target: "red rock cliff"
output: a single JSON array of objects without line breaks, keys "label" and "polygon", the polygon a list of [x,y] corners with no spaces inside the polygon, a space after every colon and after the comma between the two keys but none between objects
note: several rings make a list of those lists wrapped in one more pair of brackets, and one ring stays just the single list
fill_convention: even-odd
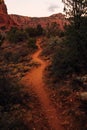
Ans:
[{"label": "red rock cliff", "polygon": [[9,28],[14,25],[15,25],[15,23],[9,16],[7,12],[7,8],[5,4],[4,0],[0,0],[0,28],[4,26],[7,28]]},{"label": "red rock cliff", "polygon": [[5,4],[4,0],[0,0],[0,14],[7,14],[7,8]]},{"label": "red rock cliff", "polygon": [[17,15],[8,15],[7,10],[7,6],[5,4],[4,0],[0,0],[0,28],[4,27],[3,26],[7,28],[7,29],[13,26],[17,26],[21,28],[25,28],[31,26],[29,27],[34,27],[38,25],[38,24],[42,24],[41,25],[44,29],[47,25],[48,23],[52,24],[50,23],[56,22],[59,26],[62,31],[63,29],[65,24],[67,24],[67,20],[66,20],[64,15],[60,13],[59,14],[55,14],[51,16],[47,17],[39,17],[41,18],[33,17],[34,18],[30,17],[23,16]]}]

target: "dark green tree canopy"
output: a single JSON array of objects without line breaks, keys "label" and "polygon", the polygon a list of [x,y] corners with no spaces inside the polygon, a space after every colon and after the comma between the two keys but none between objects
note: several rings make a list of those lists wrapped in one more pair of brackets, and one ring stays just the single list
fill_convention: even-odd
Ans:
[{"label": "dark green tree canopy", "polygon": [[64,4],[64,11],[65,11],[67,16],[70,17],[72,17],[75,24],[75,27],[76,25],[78,29],[79,28],[81,20],[81,17],[86,16],[87,16],[87,0],[62,0],[62,1]]},{"label": "dark green tree canopy", "polygon": [[63,0],[61,1],[65,4],[64,9],[67,14],[67,15],[71,16],[75,16],[74,17],[78,15],[79,16],[83,16],[87,14],[87,0]]}]

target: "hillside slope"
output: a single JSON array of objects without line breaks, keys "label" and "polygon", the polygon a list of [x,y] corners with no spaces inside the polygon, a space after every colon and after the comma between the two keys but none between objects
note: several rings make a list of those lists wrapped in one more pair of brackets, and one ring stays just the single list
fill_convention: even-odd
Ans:
[{"label": "hillside slope", "polygon": [[55,22],[59,25],[60,29],[63,29],[64,25],[67,24],[67,20],[66,20],[64,15],[60,13],[59,14],[55,14],[48,17],[31,17],[16,15],[9,15],[12,20],[19,26],[22,27],[33,26],[34,27],[38,25],[38,24],[42,24],[40,25],[45,28],[49,22],[50,24],[54,22]]},{"label": "hillside slope", "polygon": [[48,26],[46,25],[56,22],[58,24],[60,29],[63,30],[65,24],[69,23],[68,22],[65,18],[65,15],[61,14],[62,13],[52,15],[48,17],[30,17],[17,15],[11,14],[12,15],[8,14],[7,7],[4,1],[5,0],[2,0],[0,3],[0,27],[3,31],[3,28],[7,28],[6,29],[13,27],[11,26],[16,26],[22,28],[31,27],[35,27],[39,24],[41,24],[42,27],[45,28]]}]

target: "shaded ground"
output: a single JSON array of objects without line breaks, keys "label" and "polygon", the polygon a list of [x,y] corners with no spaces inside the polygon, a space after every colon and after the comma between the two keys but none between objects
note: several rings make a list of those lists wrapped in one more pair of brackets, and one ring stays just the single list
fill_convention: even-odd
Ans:
[{"label": "shaded ground", "polygon": [[30,71],[33,66],[36,66],[35,62],[34,64],[31,57],[32,53],[36,51],[36,49],[33,49],[29,47],[28,46],[27,42],[24,43],[22,42],[16,44],[5,41],[4,42],[2,45],[1,47],[0,45],[0,70],[3,70],[4,73],[10,77],[16,79],[16,80],[20,80],[25,74],[26,76],[26,73]]},{"label": "shaded ground", "polygon": [[[45,90],[45,86],[46,86],[44,83],[43,79],[44,73],[44,71],[47,65],[48,64],[39,57],[39,56],[42,51],[41,46],[40,48],[41,39],[37,39],[37,42],[36,43],[38,47],[38,51],[35,53],[34,53],[32,57],[34,61],[40,64],[37,68],[32,69],[22,80],[21,82],[25,85],[27,90],[28,90],[29,83],[30,84],[32,85],[32,89],[33,91],[37,96],[39,100],[41,108],[42,111],[44,116],[48,123],[49,128],[47,129],[50,130],[63,130],[62,125],[61,127],[60,123],[61,125],[59,117],[57,116],[57,112],[51,101],[49,97],[49,94],[47,90]],[[42,130],[42,129],[45,130],[45,129],[44,125],[43,128],[39,128]]]}]

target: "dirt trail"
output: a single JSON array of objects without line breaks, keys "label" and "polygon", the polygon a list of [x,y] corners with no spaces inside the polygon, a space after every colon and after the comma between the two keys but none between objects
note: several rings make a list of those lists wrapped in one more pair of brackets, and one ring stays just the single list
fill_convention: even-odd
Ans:
[{"label": "dirt trail", "polygon": [[23,78],[23,82],[24,81],[26,86],[29,86],[27,85],[32,84],[33,88],[33,90],[37,95],[41,104],[42,108],[44,112],[44,114],[48,121],[50,128],[50,130],[63,130],[62,126],[60,124],[60,120],[58,119],[56,110],[52,104],[52,102],[50,101],[48,92],[44,89],[45,85],[43,81],[43,73],[45,68],[47,64],[46,65],[45,61],[42,60],[39,56],[42,50],[42,48],[40,46],[41,39],[38,39],[36,43],[38,47],[38,51],[35,53],[34,53],[32,57],[34,61],[39,63],[40,65],[39,67],[32,69],[32,71]]}]

